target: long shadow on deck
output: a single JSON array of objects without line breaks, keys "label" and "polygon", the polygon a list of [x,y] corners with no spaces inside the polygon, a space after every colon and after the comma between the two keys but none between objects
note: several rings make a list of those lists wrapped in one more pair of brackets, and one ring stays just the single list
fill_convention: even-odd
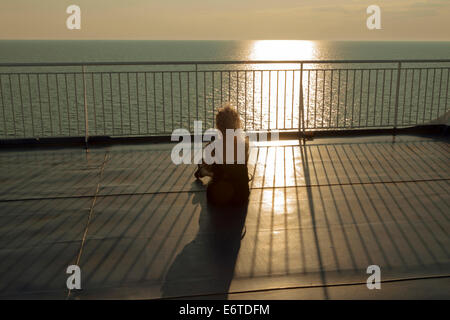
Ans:
[{"label": "long shadow on deck", "polygon": [[199,228],[196,238],[185,246],[181,253],[176,257],[167,274],[161,290],[161,298],[188,297],[199,296],[199,294],[211,295],[214,299],[226,299],[234,272],[235,265],[240,248],[241,240],[245,233],[244,226],[247,213],[247,205],[229,208],[218,208],[210,205],[205,201],[206,193],[198,193],[194,195],[192,203],[200,205]]}]

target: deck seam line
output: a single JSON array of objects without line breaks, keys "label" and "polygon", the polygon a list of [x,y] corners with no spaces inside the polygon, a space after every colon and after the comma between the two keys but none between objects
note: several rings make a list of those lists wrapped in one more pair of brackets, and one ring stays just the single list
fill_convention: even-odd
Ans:
[{"label": "deck seam line", "polygon": [[[90,206],[88,218],[85,229],[82,239],[80,249],[78,253],[77,258],[75,265],[79,266],[79,264],[83,250],[87,235],[88,230],[89,228],[90,222],[92,218],[96,201],[97,197],[100,187],[100,185],[104,170],[104,168],[108,160],[108,152],[106,152],[100,169],[98,181],[97,185],[91,206]],[[69,289],[67,295],[66,299],[69,299],[71,294],[72,289]]]},{"label": "deck seam line", "polygon": [[[122,196],[163,194],[189,193],[206,192],[206,188],[202,190],[183,190],[167,191],[147,192],[125,193],[104,194],[86,195],[71,196],[51,197],[24,198],[20,199],[0,199],[0,203],[5,202],[33,201],[44,200],[52,200],[86,198],[98,198],[118,196]],[[274,186],[252,187],[249,189],[254,190],[274,189],[301,188],[324,187],[344,186],[359,185],[393,184],[404,183],[440,182],[438,181],[450,181],[450,178],[440,178],[436,179],[428,179],[406,180],[385,181],[367,182],[334,183],[328,184],[295,185],[289,186]]]},{"label": "deck seam line", "polygon": [[[297,286],[290,286],[277,288],[257,289],[251,290],[233,291],[225,293],[217,293],[201,294],[181,296],[177,296],[164,298],[150,299],[151,300],[164,300],[177,299],[199,297],[203,297],[219,295],[225,294],[230,295],[264,292],[277,291],[287,290],[304,289],[324,288],[333,287],[338,287],[360,285],[365,285],[367,282],[344,282],[346,283],[326,284],[313,285]],[[380,280],[381,283],[390,283],[410,281],[426,280],[435,279],[450,278],[450,274],[443,274],[445,275],[424,276],[418,277],[414,277],[396,278],[384,280]]]}]

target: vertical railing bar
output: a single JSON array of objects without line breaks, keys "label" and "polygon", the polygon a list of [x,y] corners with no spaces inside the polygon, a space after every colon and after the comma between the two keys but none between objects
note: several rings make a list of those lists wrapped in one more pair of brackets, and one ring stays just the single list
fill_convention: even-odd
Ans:
[{"label": "vertical railing bar", "polygon": [[393,69],[390,69],[390,88],[389,97],[388,114],[388,120],[387,125],[389,125],[390,121],[391,108],[392,100],[392,94],[393,76]]},{"label": "vertical railing bar", "polygon": [[170,72],[170,85],[171,103],[171,113],[172,131],[173,131],[175,127],[174,126],[174,116],[173,93],[173,72]]},{"label": "vertical railing bar", "polygon": [[59,127],[59,132],[61,136],[62,134],[62,129],[61,112],[60,100],[59,93],[59,86],[58,75],[56,72],[55,77],[56,86],[57,102],[58,109]]},{"label": "vertical railing bar", "polygon": [[[236,109],[239,114],[239,71],[236,71]],[[231,101],[231,98],[230,99]]]},{"label": "vertical railing bar", "polygon": [[[74,72],[73,76],[74,82],[74,86],[75,94],[74,92],[75,98],[75,107],[77,123],[77,135],[80,135],[80,131],[79,116],[78,99],[77,92],[76,75]],[[39,101],[40,99],[40,88],[39,91]],[[42,108],[41,110],[41,118],[42,116]],[[38,83],[39,85],[39,80]]]},{"label": "vertical railing bar", "polygon": [[446,92],[445,107],[445,111],[449,110],[447,109],[448,101],[448,97],[449,81],[449,76],[450,70],[448,67],[447,70],[447,87]]},{"label": "vertical railing bar", "polygon": [[156,77],[155,72],[152,72],[153,91],[153,99],[154,113],[154,117],[155,129],[154,133],[157,134],[157,112],[156,95]]},{"label": "vertical railing bar", "polygon": [[301,113],[299,113],[299,118],[301,115],[301,125],[303,133],[303,137],[305,140],[305,121],[304,117],[305,117],[304,113],[303,94],[303,63],[300,63],[300,78],[299,83],[300,81],[299,88],[299,106]]},{"label": "vertical railing bar", "polygon": [[354,115],[355,107],[355,99],[356,81],[356,71],[357,70],[353,69],[353,78],[352,85],[353,83],[352,98],[352,117],[351,126],[349,127],[353,128],[354,126],[355,119]]},{"label": "vertical railing bar", "polygon": [[279,128],[278,123],[278,114],[279,94],[279,70],[277,70],[277,76],[276,93],[276,111],[275,124],[275,128],[277,129]]},{"label": "vertical railing bar", "polygon": [[384,109],[384,100],[385,84],[385,77],[386,69],[384,69],[383,72],[383,79],[382,96],[381,107],[380,122],[380,126],[382,126],[383,113]]},{"label": "vertical railing bar", "polygon": [[161,72],[162,91],[162,101],[163,119],[163,133],[166,133],[166,129],[165,112],[165,83],[164,72]]},{"label": "vertical railing bar", "polygon": [[367,96],[366,113],[366,122],[365,126],[367,127],[368,125],[369,111],[370,97],[371,79],[371,74],[373,70],[371,69],[368,70],[369,75],[368,82],[368,92]]},{"label": "vertical railing bar", "polygon": [[439,118],[440,107],[441,99],[442,82],[442,79],[443,69],[440,69],[440,74],[439,87],[438,104],[437,114],[437,118]]},{"label": "vertical railing bar", "polygon": [[272,129],[271,128],[270,118],[271,114],[271,82],[271,73],[272,71],[270,69],[269,74],[269,90],[268,95],[269,93],[268,110],[268,130]]},{"label": "vertical railing bar", "polygon": [[[128,101],[129,125],[129,134],[132,134],[132,122],[131,117],[132,113],[131,112],[131,100],[130,81],[129,72],[126,73],[127,77],[127,87]],[[95,115],[95,106],[94,108],[94,117]]]},{"label": "vertical railing bar", "polygon": [[[109,76],[109,93],[111,97],[111,112],[112,130],[112,134],[115,135],[116,133],[116,123],[114,119],[114,100],[112,84],[113,84],[112,78],[112,74],[110,71]],[[119,96],[120,102],[119,100],[120,111],[120,121],[122,121],[122,98],[120,92],[120,72],[117,77],[117,79],[119,86]]]},{"label": "vertical railing bar", "polygon": [[410,92],[410,99],[409,112],[408,123],[410,126],[411,122],[412,109],[413,93],[414,85],[415,73],[415,69],[412,69],[411,89]]},{"label": "vertical railing bar", "polygon": [[221,100],[221,106],[223,106],[223,71],[220,71],[220,84]]},{"label": "vertical railing bar", "polygon": [[286,129],[286,115],[287,107],[286,102],[287,78],[287,70],[284,71],[285,76],[284,85],[284,96],[283,119],[283,129]]},{"label": "vertical railing bar", "polygon": [[42,103],[41,97],[40,80],[40,74],[38,74],[36,75],[38,87],[38,95],[40,111],[41,125],[41,133],[43,137],[44,135],[44,124],[43,120]]},{"label": "vertical railing bar", "polygon": [[[41,116],[41,133],[43,137],[44,135],[44,120],[42,114],[42,109],[41,92],[41,86],[39,82],[39,74],[36,74],[36,80],[38,87],[38,92],[39,108]],[[0,86],[1,84],[1,76],[0,78]]]},{"label": "vertical railing bar", "polygon": [[118,75],[119,89],[120,108],[120,114],[121,130],[121,134],[123,134],[123,108],[122,93],[121,86],[122,88],[121,81],[121,74],[119,71]]},{"label": "vertical railing bar", "polygon": [[[238,112],[240,118],[239,105],[238,97],[239,91],[239,74],[237,70],[236,72],[236,100],[235,107],[237,112]],[[231,94],[230,97],[230,102],[229,100],[230,104],[232,99],[231,96]]]},{"label": "vertical railing bar", "polygon": [[228,71],[228,102],[231,103],[231,71]]},{"label": "vertical railing bar", "polygon": [[394,134],[395,136],[397,125],[398,110],[399,104],[399,100],[400,86],[401,68],[401,62],[398,62],[397,76],[396,95],[395,109],[394,120]]},{"label": "vertical railing bar", "polygon": [[425,123],[425,119],[426,105],[428,89],[428,84],[429,70],[427,67],[426,72],[427,70],[426,74],[425,87],[424,104],[423,112],[422,123]]},{"label": "vertical railing bar", "polygon": [[252,107],[253,111],[252,118],[253,118],[252,123],[252,128],[254,131],[255,127],[255,72],[253,69],[252,74]]},{"label": "vertical railing bar", "polygon": [[85,73],[85,65],[82,65],[83,85],[84,106],[85,124],[85,142],[86,150],[88,147],[89,131],[88,122],[88,115],[87,96],[86,82]]},{"label": "vertical railing bar", "polygon": [[419,75],[418,92],[417,104],[416,109],[416,120],[415,124],[417,125],[419,123],[418,119],[419,111],[420,99],[421,85],[422,73],[422,69],[418,69],[420,70]]},{"label": "vertical railing bar", "polygon": [[352,98],[352,102],[351,119],[351,128],[355,127],[354,126],[354,113],[355,97],[356,79],[356,70],[353,70],[353,78],[352,85],[353,83]]},{"label": "vertical railing bar", "polygon": [[345,93],[344,110],[344,128],[348,126],[346,124],[347,120],[347,106],[348,88],[348,68],[346,71],[346,76]]},{"label": "vertical railing bar", "polygon": [[23,105],[22,91],[21,80],[21,74],[18,74],[19,92],[21,106],[22,114],[23,133],[23,137],[26,137],[25,118],[25,117]]},{"label": "vertical railing bar", "polygon": [[181,71],[178,71],[178,104],[180,108],[180,118],[178,124],[178,125],[181,129],[183,126],[183,104],[182,99],[183,91],[181,87]]},{"label": "vertical railing bar", "polygon": [[207,122],[207,109],[206,88],[206,71],[203,71],[203,88],[204,106],[204,117],[205,125]]},{"label": "vertical railing bar", "polygon": [[48,74],[49,76],[48,72],[46,75],[47,89],[48,102],[49,106],[49,112],[51,133],[52,137],[54,135],[53,130],[53,122],[51,108],[50,94],[49,85],[49,81]]},{"label": "vertical railing bar", "polygon": [[114,111],[113,95],[112,82],[112,75],[110,71],[109,76],[110,91],[111,103],[111,110],[112,128],[112,134],[115,135],[115,130]]},{"label": "vertical railing bar", "polygon": [[[366,70],[361,70],[361,74],[360,91],[360,99],[359,112],[358,127],[361,127],[361,117],[362,109],[363,91],[363,85],[364,71]],[[369,74],[370,76],[370,73]]]},{"label": "vertical railing bar", "polygon": [[0,73],[0,88],[1,92],[2,110],[4,126],[4,134],[5,140],[7,137],[7,129],[6,118],[5,107],[4,96],[3,91],[4,93],[2,80],[2,76]]},{"label": "vertical railing bar", "polygon": [[148,94],[147,77],[148,72],[143,72],[144,80],[145,99],[145,125],[146,129],[145,134],[149,134],[148,121]]},{"label": "vertical railing bar", "polygon": [[11,104],[12,110],[13,119],[14,129],[14,136],[17,136],[16,123],[15,118],[14,101],[12,90],[12,87],[11,74],[8,74],[9,81],[10,97]]},{"label": "vertical railing bar", "polygon": [[139,92],[139,87],[138,76],[138,72],[136,72],[135,75],[136,75],[135,79],[136,85],[136,95],[137,109],[138,127],[138,132],[139,136],[141,134],[140,123],[140,109]]},{"label": "vertical railing bar", "polygon": [[179,100],[180,114],[180,118],[179,123],[180,129],[183,125],[182,116],[182,87],[181,76],[181,72],[178,72],[178,76],[179,94]]},{"label": "vertical railing bar", "polygon": [[377,99],[378,95],[378,85],[379,71],[377,68],[375,71],[376,76],[375,85],[374,103],[373,124],[374,127],[376,122],[376,120],[375,122],[376,116]]},{"label": "vertical railing bar", "polygon": [[322,111],[321,128],[325,127],[324,126],[325,102],[325,90],[326,74],[326,70],[323,70],[323,75],[322,92]]},{"label": "vertical railing bar", "polygon": [[[68,86],[67,77],[67,73],[65,73],[64,76],[65,85],[66,93],[66,100],[67,112],[68,126],[69,132],[69,136],[71,136],[70,112],[69,102],[68,93]],[[31,95],[30,96],[31,98]]]},{"label": "vertical railing bar", "polygon": [[[307,111],[306,113],[308,118],[307,122],[308,124],[308,128],[309,126],[309,121],[310,109],[309,111],[310,105],[310,70],[308,70],[308,89],[307,104],[306,111]],[[300,127],[300,121],[299,123],[299,129]]]},{"label": "vertical railing bar", "polygon": [[341,71],[339,68],[338,73],[338,84],[337,99],[337,103],[336,120],[336,127],[339,127],[339,122],[340,104],[340,97],[341,79]]},{"label": "vertical railing bar", "polygon": [[330,109],[329,116],[328,127],[331,127],[332,109],[333,103],[332,97],[333,99],[333,84],[334,76],[333,78],[334,73],[334,69],[332,69],[330,75]]},{"label": "vertical railing bar", "polygon": [[149,117],[148,100],[148,73],[146,72],[143,73],[144,77],[145,94],[146,114],[146,134],[149,134]]},{"label": "vertical railing bar", "polygon": [[245,75],[244,80],[245,81],[244,92],[244,125],[244,129],[246,132],[247,128],[247,70],[244,71]]},{"label": "vertical railing bar", "polygon": [[102,98],[102,106],[103,124],[103,130],[105,136],[106,134],[106,123],[105,110],[104,93],[104,86],[103,82],[104,74],[102,73],[100,73],[101,86]]},{"label": "vertical railing bar", "polygon": [[292,70],[292,85],[291,106],[291,129],[294,129],[293,121],[294,115],[294,104],[295,86],[295,70]]},{"label": "vertical railing bar", "polygon": [[198,84],[198,67],[196,63],[195,68],[195,78],[196,96],[196,119],[198,122],[199,118],[199,101]]},{"label": "vertical railing bar", "polygon": [[190,73],[188,70],[187,75],[187,83],[188,99],[188,130],[191,130],[190,112]]},{"label": "vertical railing bar", "polygon": [[318,89],[317,91],[318,81],[318,71],[316,68],[315,73],[315,92],[314,109],[314,129],[318,128],[317,127],[317,123],[316,125],[317,119],[317,95]]},{"label": "vertical railing bar", "polygon": [[[96,136],[98,134],[97,130],[97,126],[96,109],[95,94],[94,77],[94,72],[92,72],[91,75],[91,81],[93,105],[94,123],[94,130]],[[127,76],[128,78],[128,74],[127,72]],[[131,124],[130,122],[130,126],[131,128]]]},{"label": "vertical railing bar", "polygon": [[261,98],[260,105],[261,103],[260,110],[260,129],[264,128],[263,127],[263,118],[262,114],[263,108],[263,71],[260,71],[261,77],[261,88],[260,92]]},{"label": "vertical railing bar", "polygon": [[405,69],[405,77],[404,92],[403,101],[402,116],[401,125],[404,125],[405,105],[406,107],[406,95],[408,79],[408,69]]},{"label": "vertical railing bar", "polygon": [[430,115],[430,121],[432,121],[432,114],[434,102],[435,83],[436,73],[436,68],[434,68],[433,71],[433,77],[432,84],[433,82],[432,89],[431,98]]},{"label": "vertical railing bar", "polygon": [[211,72],[212,82],[212,126],[214,127],[215,105],[215,72],[213,71]]}]

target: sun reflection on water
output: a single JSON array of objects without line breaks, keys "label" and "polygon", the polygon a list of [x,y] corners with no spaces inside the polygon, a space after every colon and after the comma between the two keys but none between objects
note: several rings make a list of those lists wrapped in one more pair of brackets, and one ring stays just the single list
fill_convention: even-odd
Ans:
[{"label": "sun reflection on water", "polygon": [[298,60],[309,60],[318,59],[318,54],[315,41],[288,40],[260,40],[253,42],[253,46],[250,53],[249,60]]},{"label": "sun reflection on water", "polygon": [[[256,118],[260,119],[266,128],[271,129],[275,129],[280,127],[291,128],[298,127],[299,123],[297,112],[300,101],[299,97],[300,78],[299,65],[296,61],[314,60],[319,58],[319,54],[317,43],[313,41],[291,40],[259,40],[252,42],[251,47],[249,51],[248,60],[255,61],[278,61],[275,63],[253,64],[250,69],[259,70],[251,81],[255,82],[255,104],[259,107]],[[307,79],[303,79],[303,86],[305,86]],[[284,61],[289,61],[292,63],[281,63]],[[248,99],[253,99],[253,96],[249,96]]]}]

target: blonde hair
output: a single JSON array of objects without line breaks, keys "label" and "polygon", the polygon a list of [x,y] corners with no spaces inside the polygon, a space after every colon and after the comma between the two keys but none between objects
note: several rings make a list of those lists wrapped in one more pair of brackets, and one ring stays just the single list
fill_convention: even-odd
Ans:
[{"label": "blonde hair", "polygon": [[241,128],[241,122],[240,117],[238,113],[234,107],[229,103],[224,103],[223,107],[219,108],[217,113],[216,116],[216,126],[224,135],[226,131],[226,129],[237,129]]}]

